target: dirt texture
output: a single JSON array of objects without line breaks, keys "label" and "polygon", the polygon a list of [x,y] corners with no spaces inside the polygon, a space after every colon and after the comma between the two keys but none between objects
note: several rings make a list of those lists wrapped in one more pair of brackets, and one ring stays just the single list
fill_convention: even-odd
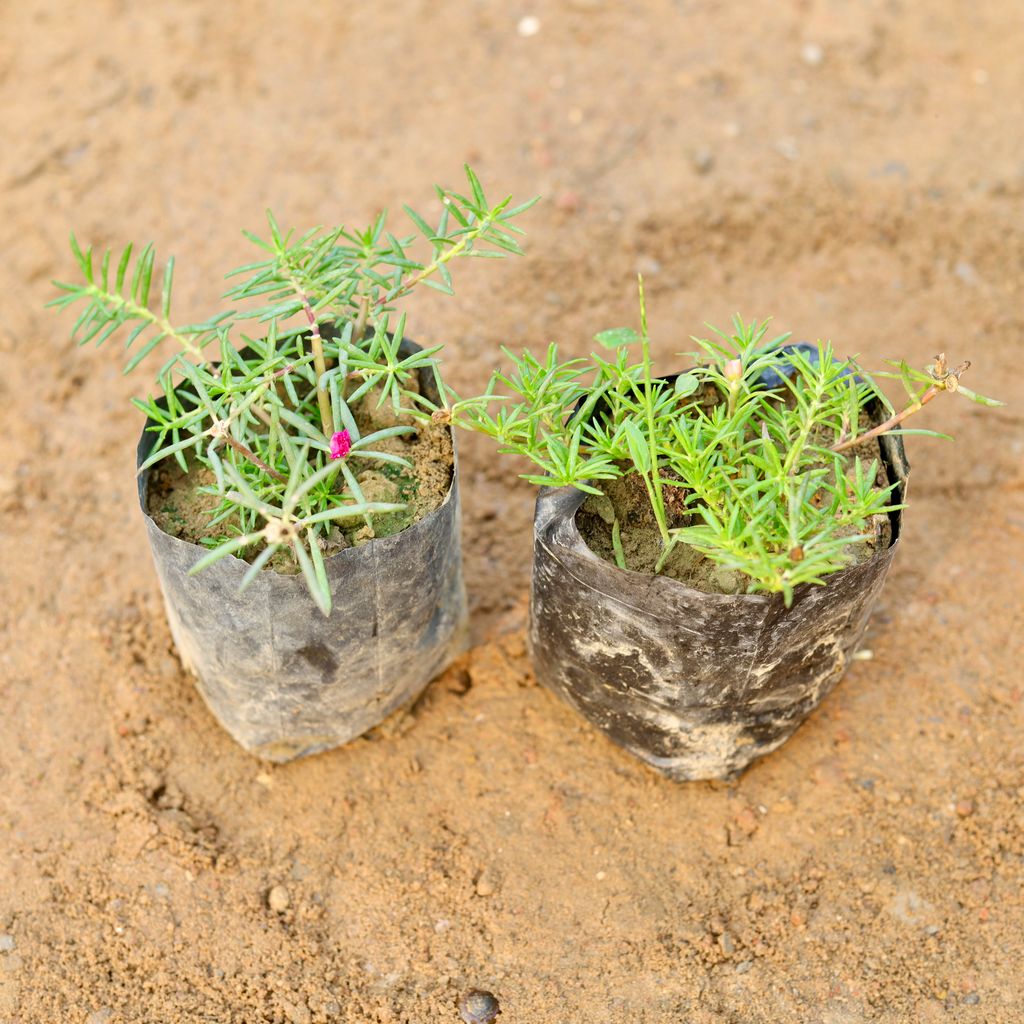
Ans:
[{"label": "dirt texture", "polygon": [[[1015,1022],[1024,1016],[1024,761],[1021,582],[1024,554],[1024,147],[1024,25],[1017,0],[718,2],[706,0],[397,3],[59,4],[5,4],[0,69],[5,128],[0,161],[0,1014],[3,1024],[454,1022],[467,989],[491,991],[513,1024]],[[455,185],[467,159],[493,191],[548,197],[528,216],[528,257],[459,267],[454,300],[428,292],[409,303],[409,333],[421,343],[447,342],[447,376],[460,392],[482,388],[502,343],[587,350],[595,330],[636,322],[635,272],[643,271],[659,365],[735,310],[877,362],[895,354],[923,366],[938,350],[975,363],[964,382],[1009,402],[996,413],[943,397],[929,419],[958,442],[908,439],[912,476],[903,542],[859,662],[792,741],[731,784],[672,784],[636,762],[533,683],[524,638],[534,493],[481,438],[460,438],[467,575],[476,645],[404,718],[341,750],[275,769],[251,760],[217,728],[174,656],[138,512],[133,473],[139,418],[127,399],[147,381],[122,377],[119,350],[72,352],[65,322],[42,309],[52,277],[69,276],[68,229],[102,246],[154,239],[160,255],[177,254],[177,315],[197,321],[218,304],[220,268],[252,259],[239,228],[258,229],[267,204],[285,224],[368,223],[379,207],[429,206],[431,181]]]}]

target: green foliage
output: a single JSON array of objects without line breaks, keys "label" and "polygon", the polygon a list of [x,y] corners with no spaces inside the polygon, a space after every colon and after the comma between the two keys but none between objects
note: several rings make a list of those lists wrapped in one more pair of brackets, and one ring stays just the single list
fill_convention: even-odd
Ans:
[{"label": "green foliage", "polygon": [[[268,239],[245,232],[262,257],[227,274],[236,281],[224,296],[232,306],[196,324],[175,325],[171,318],[174,260],[169,258],[159,279],[153,247],[126,247],[115,262],[109,250],[98,257],[71,237],[71,248],[82,275],[78,283],[54,282],[60,293],[49,305],[57,308],[80,307],[72,332],[73,341],[100,345],[119,332],[124,338],[128,373],[167,340],[177,348],[156,373],[157,394],[134,403],[153,422],[154,444],[144,468],[172,456],[186,472],[197,465],[210,469],[216,483],[209,493],[221,536],[196,570],[234,553],[253,558],[244,585],[248,585],[276,552],[288,549],[325,615],[332,604],[322,556],[328,532],[339,520],[361,519],[370,527],[375,515],[395,512],[404,506],[366,501],[355,473],[359,462],[412,468],[403,458],[378,447],[386,438],[416,430],[404,425],[361,436],[352,410],[363,399],[389,403],[396,412],[422,421],[437,410],[416,385],[419,373],[432,375],[440,395],[445,395],[437,358],[440,347],[403,355],[404,314],[395,319],[396,304],[420,284],[452,294],[451,262],[457,257],[501,257],[522,252],[515,237],[523,232],[512,222],[536,201],[513,207],[509,198],[491,206],[476,176],[467,166],[467,193],[436,188],[442,210],[436,227],[408,206],[404,209],[416,231],[400,239],[388,231],[384,212],[365,230],[315,228],[305,232],[283,231],[268,211]],[[343,434],[347,452],[332,456],[332,440]]]},{"label": "green foliage", "polygon": [[[853,359],[837,359],[830,344],[785,347],[788,335],[767,339],[768,324],[734,319],[732,330],[695,340],[694,367],[672,380],[653,377],[641,282],[641,331],[623,328],[603,332],[594,339],[613,355],[561,360],[553,343],[542,360],[527,352],[519,357],[507,351],[513,370],[495,373],[485,395],[452,404],[456,424],[494,437],[503,452],[525,456],[540,472],[525,474],[527,481],[550,486],[572,486],[589,493],[600,494],[599,482],[635,473],[642,479],[662,540],[659,572],[678,544],[689,545],[721,566],[745,575],[749,592],[780,592],[789,604],[799,583],[817,584],[851,562],[851,546],[872,536],[871,519],[893,510],[892,485],[878,486],[878,460],[843,453],[887,431],[899,432],[902,421],[940,393],[958,391],[987,404],[1000,404],[968,392],[958,381],[967,364],[950,371],[942,356],[924,373],[896,364],[909,396],[906,407],[872,429],[861,428],[861,414],[875,397],[886,402],[871,378]],[[671,520],[665,503],[668,489],[681,490],[687,514],[685,526]],[[612,523],[612,541],[617,563],[626,568],[619,521]]]}]

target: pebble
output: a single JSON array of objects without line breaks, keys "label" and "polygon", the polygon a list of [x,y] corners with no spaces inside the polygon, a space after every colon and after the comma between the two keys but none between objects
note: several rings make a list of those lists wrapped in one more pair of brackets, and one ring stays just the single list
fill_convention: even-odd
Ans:
[{"label": "pebble", "polygon": [[971,263],[965,260],[958,260],[955,264],[953,270],[954,275],[965,284],[972,287],[977,286],[980,282],[980,278],[976,270]]},{"label": "pebble", "polygon": [[749,960],[742,962],[736,966],[736,973],[741,974],[747,973],[753,967],[753,961]]},{"label": "pebble", "polygon": [[89,1015],[86,1019],[85,1024],[108,1024],[114,1016],[114,1012],[112,1008],[106,1007],[102,1007]]},{"label": "pebble", "polygon": [[493,1024],[501,1012],[498,1000],[489,992],[481,990],[471,990],[461,1001],[459,1009],[461,1018],[464,1024]]},{"label": "pebble", "polygon": [[7,934],[0,934],[0,953],[4,953],[13,952],[16,947],[16,943],[13,935]]},{"label": "pebble", "polygon": [[728,955],[732,954],[735,950],[735,946],[731,935],[727,932],[723,932],[719,937],[719,944],[722,952]]},{"label": "pebble", "polygon": [[963,998],[963,1003],[967,1005],[977,1005],[980,1001],[979,993],[973,992],[966,994]]},{"label": "pebble", "polygon": [[269,908],[276,913],[283,913],[290,907],[290,897],[286,888],[280,885],[276,885],[269,890],[267,898]]},{"label": "pebble", "polygon": [[973,801],[967,799],[957,802],[955,810],[958,816],[963,818],[968,817],[974,813],[975,807]]},{"label": "pebble", "polygon": [[527,15],[520,19],[517,26],[517,32],[521,37],[526,38],[537,35],[540,29],[540,22],[539,18],[533,15]]},{"label": "pebble", "polygon": [[311,1024],[312,1016],[310,1011],[304,1003],[294,1004],[287,1001],[282,1001],[285,1015],[290,1024]]},{"label": "pebble", "polygon": [[823,49],[818,43],[808,42],[803,45],[800,52],[801,58],[806,65],[813,67],[820,66],[823,62],[825,54]]},{"label": "pebble", "polygon": [[577,211],[580,207],[581,203],[581,198],[578,192],[571,190],[564,190],[555,198],[555,208],[563,212],[572,213]]},{"label": "pebble", "polygon": [[485,897],[492,895],[495,891],[495,886],[492,880],[485,869],[476,880],[475,891],[478,896]]},{"label": "pebble", "polygon": [[714,153],[709,148],[701,147],[694,151],[692,158],[692,163],[695,170],[698,174],[703,175],[707,174],[713,169],[715,161]]},{"label": "pebble", "polygon": [[781,156],[790,161],[795,161],[799,159],[799,149],[797,141],[794,136],[786,136],[779,139],[776,143],[774,148]]}]

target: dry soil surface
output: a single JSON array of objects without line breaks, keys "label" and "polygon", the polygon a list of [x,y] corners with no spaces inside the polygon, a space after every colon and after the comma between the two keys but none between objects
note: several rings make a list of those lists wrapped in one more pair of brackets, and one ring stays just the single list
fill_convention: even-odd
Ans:
[{"label": "dry soil surface", "polygon": [[[456,1022],[458,996],[473,986],[493,991],[509,1024],[918,1021],[1017,1022],[1024,1016],[1024,752],[1021,669],[1024,422],[1024,25],[1018,0],[861,0],[506,3],[493,0],[375,3],[32,3],[4,4],[0,67],[4,122],[0,183],[0,1021],[23,1024]],[[587,348],[595,330],[635,322],[635,271],[645,273],[657,352],[667,370],[690,335],[738,310],[876,361],[886,356],[971,358],[970,381],[1009,402],[994,414],[957,400],[934,404],[930,423],[957,435],[956,445],[917,438],[904,541],[859,662],[796,737],[733,784],[671,784],[631,759],[533,682],[524,644],[533,491],[476,439],[463,442],[465,537],[476,646],[401,720],[339,751],[275,769],[251,760],[219,730],[175,660],[134,496],[133,457],[139,418],[127,400],[146,378],[122,378],[117,351],[72,351],[65,322],[42,310],[51,278],[71,275],[67,231],[102,245],[149,239],[178,256],[178,312],[193,320],[216,306],[222,270],[251,258],[239,228],[257,228],[267,204],[287,223],[366,222],[380,206],[430,205],[432,181],[455,184],[467,159],[494,190],[547,197],[530,215],[527,258],[464,266],[453,301],[428,293],[410,305],[411,335],[448,345],[448,374],[458,388],[481,387],[503,343]]]}]

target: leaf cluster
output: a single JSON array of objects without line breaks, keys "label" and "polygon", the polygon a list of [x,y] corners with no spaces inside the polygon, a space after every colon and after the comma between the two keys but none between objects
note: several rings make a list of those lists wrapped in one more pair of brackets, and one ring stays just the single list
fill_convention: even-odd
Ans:
[{"label": "leaf cluster", "polygon": [[[495,438],[502,452],[523,456],[535,466],[524,478],[544,486],[569,486],[600,495],[602,482],[635,473],[642,480],[662,538],[659,572],[678,545],[689,545],[719,565],[745,576],[748,592],[779,592],[789,604],[799,584],[822,584],[829,575],[851,563],[854,545],[875,539],[879,518],[903,506],[894,503],[893,487],[880,472],[874,438],[883,430],[908,433],[899,424],[941,390],[958,390],[958,375],[941,376],[946,364],[917,372],[900,363],[896,374],[908,388],[908,407],[896,414],[871,376],[853,359],[838,359],[830,343],[788,345],[788,335],[768,338],[768,324],[734,318],[732,328],[695,341],[691,370],[673,377],[654,377],[641,283],[641,331],[621,327],[595,336],[604,353],[562,360],[554,343],[542,358],[505,351],[512,369],[496,371],[484,395],[452,406],[457,424]],[[876,429],[865,418],[875,400],[894,415]],[[622,523],[612,523],[613,546],[619,567],[627,568],[620,541]],[[997,404],[959,386],[972,399]],[[681,504],[686,515],[669,514]]]},{"label": "leaf cluster", "polygon": [[[361,435],[354,412],[362,401],[387,402],[407,422],[428,418],[437,408],[418,383],[426,372],[442,399],[448,394],[440,377],[439,346],[414,352],[402,347],[406,322],[395,305],[420,285],[452,294],[451,262],[458,257],[500,257],[521,252],[515,220],[535,202],[512,206],[510,197],[491,205],[475,173],[466,166],[467,190],[458,192],[435,187],[442,211],[435,226],[410,207],[404,207],[415,231],[400,238],[389,231],[384,211],[363,231],[343,227],[283,230],[268,210],[268,238],[245,232],[261,256],[226,275],[233,282],[223,297],[230,306],[199,323],[176,324],[172,316],[173,256],[158,274],[153,246],[127,246],[118,257],[70,242],[81,280],[55,283],[59,293],[50,305],[59,309],[78,307],[71,338],[81,345],[123,336],[128,373],[167,341],[175,349],[156,372],[156,393],[134,402],[149,418],[154,444],[143,470],[172,456],[186,472],[205,466],[216,483],[207,489],[212,507],[210,551],[195,567],[201,569],[231,554],[252,558],[245,585],[279,552],[288,550],[325,615],[332,603],[322,557],[329,533],[340,520],[362,519],[371,528],[375,516],[404,507],[367,500],[358,482],[358,463],[411,465],[379,445],[390,437],[417,429],[409,424]],[[331,437],[347,430],[350,448],[343,457],[331,458]]]}]

